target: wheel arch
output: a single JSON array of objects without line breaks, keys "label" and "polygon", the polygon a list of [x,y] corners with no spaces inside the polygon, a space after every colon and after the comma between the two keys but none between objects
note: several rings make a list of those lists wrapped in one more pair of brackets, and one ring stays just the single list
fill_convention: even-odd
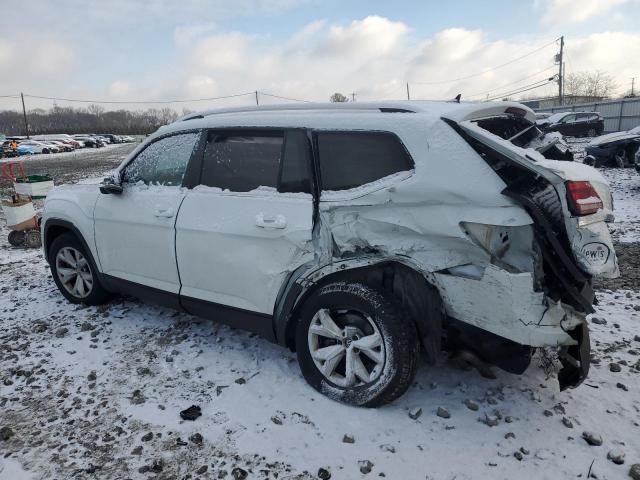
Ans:
[{"label": "wheel arch", "polygon": [[72,223],[66,220],[52,218],[46,220],[41,229],[42,235],[42,243],[44,252],[45,260],[50,261],[49,256],[49,251],[52,244],[56,238],[65,233],[71,233],[80,241],[85,251],[91,253],[91,250],[79,229]]},{"label": "wheel arch", "polygon": [[434,364],[441,349],[441,343],[445,314],[443,302],[436,287],[418,267],[405,259],[395,258],[360,258],[338,262],[316,269],[308,270],[298,275],[295,281],[291,281],[280,298],[274,316],[274,328],[277,342],[295,351],[295,336],[298,319],[297,315],[303,303],[313,291],[329,283],[338,281],[359,282],[388,293],[408,312],[417,329],[427,361]]}]

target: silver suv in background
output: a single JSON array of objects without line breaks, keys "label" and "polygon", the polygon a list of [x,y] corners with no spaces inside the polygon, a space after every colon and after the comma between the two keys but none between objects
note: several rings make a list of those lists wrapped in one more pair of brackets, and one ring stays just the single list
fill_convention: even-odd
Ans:
[{"label": "silver suv in background", "polygon": [[101,184],[58,187],[47,197],[42,225],[44,250],[59,290],[70,302],[94,305],[107,301],[113,293],[129,294],[255,332],[296,352],[302,373],[310,385],[327,396],[353,405],[376,406],[395,400],[411,385],[421,353],[433,365],[443,350],[459,351],[517,374],[526,370],[536,347],[555,347],[564,368],[558,374],[561,389],[578,386],[589,369],[589,334],[585,316],[593,311],[592,277],[618,275],[616,257],[605,221],[611,217],[611,196],[605,179],[590,166],[547,159],[528,145],[540,138],[533,112],[520,104],[505,102],[473,104],[426,102],[397,102],[240,108],[193,114],[158,130],[134,150],[111,177]]}]

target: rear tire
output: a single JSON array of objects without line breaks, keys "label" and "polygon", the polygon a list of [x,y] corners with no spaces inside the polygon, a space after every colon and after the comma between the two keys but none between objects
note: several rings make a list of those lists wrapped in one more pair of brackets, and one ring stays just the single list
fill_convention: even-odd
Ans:
[{"label": "rear tire", "polygon": [[358,283],[336,282],[321,287],[314,291],[304,303],[300,311],[300,318],[296,333],[297,356],[303,376],[311,386],[328,397],[347,404],[368,407],[375,407],[391,402],[402,395],[409,387],[415,375],[419,359],[419,343],[415,326],[408,316],[392,298],[366,285]]},{"label": "rear tire", "polygon": [[592,128],[590,128],[587,133],[587,136],[592,138],[596,136],[597,134],[597,133],[596,129]]},{"label": "rear tire", "polygon": [[21,247],[24,245],[25,237],[26,236],[24,231],[19,231],[13,230],[9,232],[8,236],[8,240],[11,245],[15,247]]},{"label": "rear tire", "polygon": [[101,286],[97,273],[98,271],[90,252],[86,251],[82,244],[76,236],[70,233],[64,233],[57,237],[50,246],[48,257],[52,274],[55,282],[63,296],[72,303],[76,304],[83,303],[89,305],[100,305],[106,303],[112,295]]}]

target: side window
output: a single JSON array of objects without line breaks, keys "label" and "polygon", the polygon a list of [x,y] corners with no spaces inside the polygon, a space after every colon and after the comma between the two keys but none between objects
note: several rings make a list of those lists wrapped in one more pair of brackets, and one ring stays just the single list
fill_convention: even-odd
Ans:
[{"label": "side window", "polygon": [[200,133],[184,133],[163,138],[150,144],[133,159],[125,168],[123,181],[129,183],[142,182],[149,185],[181,186],[188,163],[197,144]]},{"label": "side window", "polygon": [[411,158],[399,139],[391,133],[377,132],[318,132],[317,137],[322,184],[322,189],[334,191],[345,190],[363,185],[397,172],[410,170],[414,166]]},{"label": "side window", "polygon": [[208,186],[215,187],[236,192],[245,192],[253,190],[261,186],[277,188],[283,147],[283,136],[282,132],[230,133],[210,132],[204,155],[201,184]]},{"label": "side window", "polygon": [[575,114],[571,114],[573,115],[568,115],[563,118],[562,122],[565,123],[571,123],[575,122],[576,118]]}]

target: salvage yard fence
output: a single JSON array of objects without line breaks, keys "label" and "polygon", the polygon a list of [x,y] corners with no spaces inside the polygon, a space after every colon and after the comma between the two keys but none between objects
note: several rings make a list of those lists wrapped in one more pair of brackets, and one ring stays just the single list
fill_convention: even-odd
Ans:
[{"label": "salvage yard fence", "polygon": [[620,99],[579,104],[535,109],[536,112],[558,113],[559,112],[597,112],[601,114],[604,119],[604,133],[608,133],[629,130],[640,125],[640,97]]}]

